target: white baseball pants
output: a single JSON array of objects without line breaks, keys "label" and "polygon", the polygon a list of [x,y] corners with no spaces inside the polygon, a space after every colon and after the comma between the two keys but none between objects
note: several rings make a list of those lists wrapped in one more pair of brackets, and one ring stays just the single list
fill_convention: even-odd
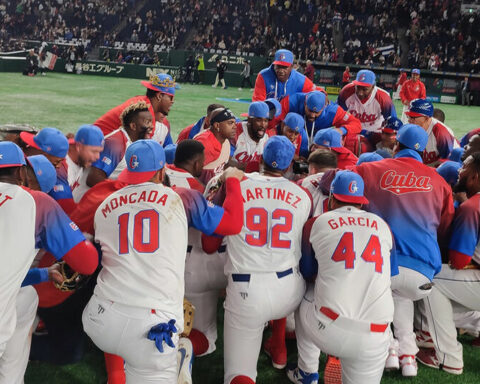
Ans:
[{"label": "white baseball pants", "polygon": [[35,289],[31,286],[27,286],[20,289],[16,299],[16,323],[14,333],[5,345],[5,349],[0,358],[0,384],[24,384],[24,375],[27,367],[30,350],[32,333],[32,326],[35,320],[38,303],[38,296]]},{"label": "white baseball pants", "polygon": [[285,317],[296,309],[300,303],[305,290],[305,281],[296,267],[292,272],[286,275],[279,274],[275,272],[250,274],[248,281],[238,281],[235,275],[230,275],[228,279],[227,294],[225,304],[224,333],[224,383],[229,384],[235,376],[244,375],[255,381],[257,374],[256,366],[261,346],[264,326],[267,321]]},{"label": "white baseball pants", "polygon": [[441,272],[434,278],[435,285],[430,296],[424,300],[427,318],[429,327],[429,331],[432,337],[439,362],[444,365],[455,368],[463,368],[463,353],[462,346],[457,340],[457,334],[453,316],[452,302],[454,302],[466,308],[474,310],[480,310],[480,270],[473,269],[465,270],[459,270],[451,269],[447,264],[443,264]]},{"label": "white baseball pants", "polygon": [[121,356],[125,361],[126,384],[169,384],[177,382],[177,360],[178,332],[171,337],[175,347],[174,349],[163,343],[164,352],[160,353],[156,347],[154,341],[147,339],[147,335],[151,327],[160,323],[165,323],[175,317],[171,314],[157,311],[152,314],[152,309],[127,306],[109,301],[93,295],[83,312],[82,320],[85,332],[102,351]]},{"label": "white baseball pants", "polygon": [[193,247],[191,252],[187,254],[185,268],[185,296],[195,307],[194,322],[193,327],[201,332],[207,337],[209,344],[208,351],[199,356],[208,355],[216,350],[217,330],[217,305],[220,291],[226,288],[227,284],[227,280],[224,271],[226,256],[226,252],[216,252],[212,254],[208,254],[199,248]]},{"label": "white baseball pants", "polygon": [[380,383],[382,376],[390,342],[390,328],[388,323],[378,328],[385,329],[381,332],[372,332],[371,323],[347,318],[339,316],[334,320],[335,315],[326,316],[314,303],[314,291],[312,286],[305,295],[299,308],[296,312],[296,333],[298,352],[298,367],[308,373],[318,372],[320,351],[333,355],[340,358],[342,367],[342,383],[347,384],[371,384]]},{"label": "white baseball pants", "polygon": [[430,283],[430,280],[422,274],[414,270],[399,266],[399,274],[393,277],[391,285],[394,304],[394,317],[393,322],[395,333],[395,337],[398,341],[399,348],[398,353],[399,356],[406,355],[411,355],[415,356],[418,352],[418,348],[416,344],[416,336],[413,329],[414,313],[414,301],[420,300],[428,296],[432,290],[431,288],[426,290],[418,288],[423,285]]}]

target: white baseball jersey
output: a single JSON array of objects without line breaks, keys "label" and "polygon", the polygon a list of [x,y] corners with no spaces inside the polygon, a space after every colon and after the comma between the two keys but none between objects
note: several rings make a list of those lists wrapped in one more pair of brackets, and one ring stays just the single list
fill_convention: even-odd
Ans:
[{"label": "white baseball jersey", "polygon": [[68,183],[72,188],[74,184],[80,177],[82,172],[83,172],[83,168],[78,165],[71,159],[69,155],[66,156],[66,161],[68,168]]},{"label": "white baseball jersey", "polygon": [[204,192],[204,186],[192,175],[187,171],[183,169],[175,167],[174,165],[167,165],[166,170],[166,174],[169,179],[171,187],[179,187],[197,190],[202,193]]},{"label": "white baseball jersey", "polygon": [[235,150],[233,157],[241,164],[246,164],[253,161],[259,162],[260,157],[263,153],[263,149],[267,140],[268,140],[268,135],[265,134],[258,142],[254,141],[250,136],[248,132],[247,121],[237,124],[237,138]]},{"label": "white baseball jersey", "polygon": [[343,88],[340,93],[337,102],[341,106],[355,117],[361,121],[362,129],[369,132],[381,132],[382,122],[391,115],[396,115],[395,108],[388,92],[376,86],[374,88],[368,99],[364,102],[360,101],[355,92],[355,85],[351,83]]},{"label": "white baseball jersey", "polygon": [[456,139],[452,130],[447,126],[433,117],[427,130],[428,140],[423,156],[423,161],[425,165],[433,164],[442,159],[447,159],[453,148],[458,148],[459,144]]},{"label": "white baseball jersey", "polygon": [[388,226],[383,219],[376,215],[348,205],[326,213],[316,218],[311,229],[310,239],[318,264],[318,272],[315,284],[315,301],[317,308],[326,307],[347,318],[380,323],[390,322],[393,318],[393,302],[390,284],[391,271],[390,264],[390,254],[393,242],[392,235]]},{"label": "white baseball jersey", "polygon": [[303,225],[310,215],[312,206],[311,198],[307,192],[297,185],[282,177],[271,177],[251,172],[241,183],[241,187],[244,204],[244,224],[240,234],[226,237],[229,256],[225,269],[226,273],[271,272],[282,271],[298,265],[301,254],[301,241]]},{"label": "white baseball jersey", "polygon": [[304,178],[302,182],[301,186],[307,190],[308,190],[312,197],[313,207],[313,217],[317,216],[328,210],[328,195],[324,195],[319,187],[320,180],[321,180],[325,172],[321,172],[316,174],[310,175]]},{"label": "white baseball jersey", "polygon": [[166,125],[162,122],[156,121],[155,123],[155,127],[154,132],[151,138],[159,143],[163,146],[166,138],[169,132],[169,129],[167,125]]}]

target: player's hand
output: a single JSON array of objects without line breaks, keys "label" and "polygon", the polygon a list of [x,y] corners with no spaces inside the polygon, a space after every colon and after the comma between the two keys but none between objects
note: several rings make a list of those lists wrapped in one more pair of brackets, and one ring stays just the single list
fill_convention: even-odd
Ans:
[{"label": "player's hand", "polygon": [[172,348],[176,348],[171,338],[174,335],[172,334],[177,332],[175,325],[176,320],[172,319],[167,323],[161,323],[156,325],[152,327],[148,333],[147,338],[154,341],[156,346],[160,353],[164,353],[163,342]]},{"label": "player's hand", "polygon": [[54,264],[48,268],[48,273],[49,281],[51,281],[60,284],[64,281],[64,278],[61,272],[60,271],[60,264],[56,263]]},{"label": "player's hand", "polygon": [[223,181],[231,177],[236,178],[240,181],[242,180],[244,176],[244,172],[234,167],[228,167],[223,173],[220,178],[221,181]]}]

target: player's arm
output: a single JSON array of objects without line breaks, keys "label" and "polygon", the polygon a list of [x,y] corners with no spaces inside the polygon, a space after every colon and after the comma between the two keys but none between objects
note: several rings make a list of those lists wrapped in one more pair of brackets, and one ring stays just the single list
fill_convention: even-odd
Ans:
[{"label": "player's arm", "polygon": [[337,98],[337,104],[345,111],[349,110],[348,109],[348,107],[346,105],[346,95],[345,88],[343,88],[340,92]]},{"label": "player's arm", "polygon": [[408,84],[406,81],[402,86],[400,91],[399,96],[403,105],[408,105],[407,92]]},{"label": "player's arm", "polygon": [[[313,91],[315,91],[315,86],[311,80],[309,78],[305,77],[305,79],[302,90],[303,93],[307,93]],[[326,94],[325,91],[324,93]]]},{"label": "player's arm", "polygon": [[93,244],[86,240],[84,236],[75,223],[73,223],[56,202],[49,196],[41,192],[28,190],[34,199],[36,204],[36,230],[35,234],[36,244],[36,248],[42,248],[49,252],[58,260],[63,259],[74,270],[82,274],[90,274],[94,272],[98,265],[98,254]]},{"label": "player's arm", "polygon": [[86,182],[87,186],[92,187],[102,181],[108,178],[113,172],[122,159],[124,154],[122,150],[122,146],[114,140],[108,140],[105,142],[105,146],[98,160],[91,165],[89,172]]},{"label": "player's arm", "polygon": [[55,264],[47,268],[31,268],[28,272],[24,280],[21,285],[22,287],[26,286],[39,284],[48,281],[52,281],[60,283],[63,281],[63,277],[59,270],[60,270],[59,264]]},{"label": "player's arm", "polygon": [[473,209],[470,204],[464,202],[457,210],[452,228],[452,234],[449,246],[449,259],[451,267],[457,269],[462,269],[471,262],[474,252],[479,240],[480,216],[478,209]]},{"label": "player's arm", "polygon": [[68,216],[74,210],[76,205],[73,199],[72,191],[70,186],[68,182],[68,170],[65,160],[57,170],[57,179],[55,184],[52,190],[48,194],[60,205]]},{"label": "player's arm", "polygon": [[257,76],[255,84],[254,91],[252,98],[252,102],[257,101],[262,101],[266,100],[266,90],[265,81],[260,72]]},{"label": "player's arm", "polygon": [[389,117],[397,117],[397,115],[395,107],[390,97],[386,96],[382,98],[381,107],[381,113],[385,120]]},{"label": "player's arm", "polygon": [[342,130],[342,134],[345,135],[345,134],[356,135],[360,133],[362,128],[360,120],[359,120],[351,114],[344,110],[341,106],[337,106],[337,110],[335,114],[334,118],[331,125],[341,129],[343,128],[345,131]]},{"label": "player's arm", "polygon": [[317,275],[318,269],[318,265],[312,245],[310,242],[310,238],[312,227],[316,220],[318,216],[310,219],[305,223],[303,230],[302,237],[302,255],[299,264],[300,271],[305,280],[309,281],[313,281]]},{"label": "player's arm", "polygon": [[426,99],[426,88],[423,82],[421,82],[420,84],[421,89],[421,93],[419,98],[424,99]]}]

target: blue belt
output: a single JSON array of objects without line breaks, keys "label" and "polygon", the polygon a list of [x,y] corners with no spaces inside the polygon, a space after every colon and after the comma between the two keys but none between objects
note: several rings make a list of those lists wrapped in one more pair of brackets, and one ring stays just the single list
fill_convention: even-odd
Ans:
[{"label": "blue belt", "polygon": [[[250,274],[232,274],[232,280],[236,282],[249,282],[250,280]],[[293,273],[293,269],[291,268],[288,269],[280,272],[276,272],[278,278],[282,278]]]},{"label": "blue belt", "polygon": [[[226,251],[226,245],[221,245],[218,249],[218,253],[225,253]],[[188,245],[187,248],[187,253],[191,253],[191,252],[193,248],[193,246],[192,245]]]}]

